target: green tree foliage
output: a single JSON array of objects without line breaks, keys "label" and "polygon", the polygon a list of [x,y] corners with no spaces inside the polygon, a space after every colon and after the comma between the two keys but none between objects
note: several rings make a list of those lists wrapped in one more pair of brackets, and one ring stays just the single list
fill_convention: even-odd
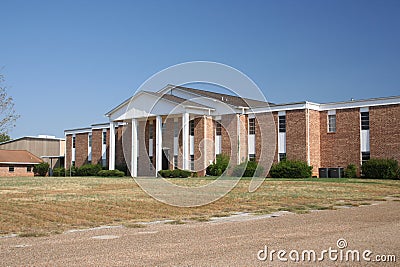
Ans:
[{"label": "green tree foliage", "polygon": [[7,95],[7,89],[5,85],[4,84],[4,77],[1,73],[0,76],[0,133],[2,134],[6,134],[6,136],[8,132],[11,128],[15,127],[15,123],[16,121],[19,117],[20,116],[15,113],[13,98]]}]

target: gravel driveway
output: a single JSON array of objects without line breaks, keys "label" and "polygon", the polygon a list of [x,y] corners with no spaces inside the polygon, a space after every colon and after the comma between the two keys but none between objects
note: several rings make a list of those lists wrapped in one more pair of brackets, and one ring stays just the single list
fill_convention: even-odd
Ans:
[{"label": "gravel driveway", "polygon": [[[357,250],[361,253],[366,250],[372,250],[372,259],[377,255],[395,255],[400,259],[400,230],[400,202],[391,200],[374,203],[373,205],[312,212],[308,214],[283,214],[277,217],[267,218],[255,217],[251,219],[225,220],[210,222],[199,222],[180,225],[158,224],[148,225],[144,228],[125,228],[121,227],[68,233],[46,237],[34,238],[0,238],[0,266],[170,266],[280,266],[288,264],[320,266],[352,266],[356,265],[396,266],[396,263],[358,262],[342,262],[330,260],[326,254],[324,261],[294,263],[287,254],[292,250],[297,250],[300,254],[305,250],[314,250],[319,258],[321,250],[335,249],[339,251],[337,241],[344,238],[348,246],[341,250]],[[268,253],[272,250],[286,250],[287,263],[278,260],[277,253],[273,254],[273,260],[260,261],[257,256],[264,257],[265,245],[268,249]]]}]

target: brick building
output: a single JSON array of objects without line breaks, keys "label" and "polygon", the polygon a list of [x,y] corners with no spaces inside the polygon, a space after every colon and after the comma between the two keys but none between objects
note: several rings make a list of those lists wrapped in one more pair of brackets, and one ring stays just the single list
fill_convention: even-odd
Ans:
[{"label": "brick building", "polygon": [[31,153],[25,150],[4,150],[0,149],[0,177],[30,177],[34,176],[33,167],[35,165],[43,162],[44,161]]},{"label": "brick building", "polygon": [[178,168],[195,171],[200,175],[204,175],[206,167],[215,160],[217,154],[225,154],[230,155],[232,166],[247,160],[256,160],[268,170],[272,162],[278,162],[284,158],[306,161],[313,166],[313,175],[318,177],[320,169],[345,167],[349,164],[355,164],[359,170],[362,163],[370,158],[393,158],[400,161],[400,97],[391,97],[322,104],[307,102],[276,104],[224,94],[184,87],[169,85],[157,92],[141,91],[106,114],[111,122],[104,124],[96,124],[86,128],[66,130],[66,168],[73,164],[77,167],[87,163],[106,165],[111,169],[128,164],[133,176],[155,176],[158,170]]}]

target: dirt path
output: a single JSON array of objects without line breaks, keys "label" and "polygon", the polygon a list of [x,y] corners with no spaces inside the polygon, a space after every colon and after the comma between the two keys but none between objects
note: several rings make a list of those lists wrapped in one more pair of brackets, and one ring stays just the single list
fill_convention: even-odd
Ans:
[{"label": "dirt path", "polygon": [[[375,255],[395,255],[400,263],[400,201],[385,201],[366,206],[314,212],[301,215],[289,214],[278,217],[230,222],[207,222],[178,225],[156,224],[141,228],[117,228],[68,233],[54,236],[37,238],[0,238],[0,266],[7,266],[135,266],[267,266],[288,264],[279,261],[275,253],[273,261],[259,261],[256,254],[267,246],[269,250],[286,250],[288,254],[292,249],[297,249],[301,256],[302,250],[314,250],[319,258],[321,250],[338,249],[337,240],[344,237],[348,246],[341,251],[358,250],[362,252],[368,249],[374,253],[369,258],[374,259]],[[348,263],[332,261],[325,255],[325,261],[315,262],[309,265],[337,266],[372,265],[364,261]],[[377,266],[396,266],[396,263],[371,263]],[[287,253],[286,258],[292,263]],[[262,258],[265,253],[259,253]]]}]

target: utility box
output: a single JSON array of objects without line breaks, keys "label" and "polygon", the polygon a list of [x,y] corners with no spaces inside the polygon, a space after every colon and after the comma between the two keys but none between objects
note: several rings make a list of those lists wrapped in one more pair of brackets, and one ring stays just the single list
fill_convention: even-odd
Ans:
[{"label": "utility box", "polygon": [[319,168],[319,177],[322,178],[343,178],[344,176],[344,168],[340,167],[337,167],[333,168]]}]

